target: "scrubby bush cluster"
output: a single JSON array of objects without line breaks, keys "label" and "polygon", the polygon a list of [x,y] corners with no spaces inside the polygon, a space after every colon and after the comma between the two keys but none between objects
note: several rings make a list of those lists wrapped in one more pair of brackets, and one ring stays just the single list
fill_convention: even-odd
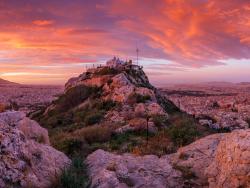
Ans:
[{"label": "scrubby bush cluster", "polygon": [[128,104],[132,105],[138,103],[144,103],[152,99],[151,98],[149,95],[142,95],[137,93],[133,93],[129,95],[127,101]]},{"label": "scrubby bush cluster", "polygon": [[100,69],[100,70],[95,73],[95,75],[113,75],[118,73],[118,70],[114,68],[108,67],[104,67]]},{"label": "scrubby bush cluster", "polygon": [[78,105],[91,96],[94,97],[100,92],[100,88],[96,87],[91,87],[83,85],[79,85],[70,89],[64,94],[59,97],[54,103],[55,103],[57,107],[56,111],[57,110],[61,112],[64,112]]},{"label": "scrubby bush cluster", "polygon": [[55,187],[62,188],[81,188],[88,187],[89,181],[87,174],[86,166],[82,158],[78,157],[74,158],[73,157],[72,164],[69,169],[63,171],[63,172],[59,180],[59,184]]}]

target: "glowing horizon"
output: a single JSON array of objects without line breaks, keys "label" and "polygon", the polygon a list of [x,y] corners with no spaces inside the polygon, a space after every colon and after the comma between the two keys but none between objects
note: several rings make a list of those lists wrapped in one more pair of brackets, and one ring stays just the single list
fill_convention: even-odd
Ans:
[{"label": "glowing horizon", "polygon": [[126,59],[135,59],[135,50],[137,45],[140,50],[140,62],[153,84],[160,85],[171,83],[182,83],[206,81],[218,81],[241,82],[250,81],[247,70],[250,70],[250,2],[246,0],[235,1],[231,0],[192,0],[188,1],[180,0],[161,0],[157,1],[149,0],[142,1],[138,0],[108,0],[104,1],[98,0],[63,0],[57,1],[39,0],[35,1],[29,0],[2,0],[0,4],[0,78],[24,84],[64,84],[66,80],[83,72],[85,65],[98,64],[103,63],[114,55]]}]

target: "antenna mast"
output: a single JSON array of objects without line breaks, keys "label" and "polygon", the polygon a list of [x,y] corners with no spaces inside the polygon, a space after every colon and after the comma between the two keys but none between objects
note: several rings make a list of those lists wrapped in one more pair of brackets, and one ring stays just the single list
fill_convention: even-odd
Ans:
[{"label": "antenna mast", "polygon": [[137,65],[139,65],[138,62],[138,58],[139,50],[136,44],[136,48],[137,60]]}]

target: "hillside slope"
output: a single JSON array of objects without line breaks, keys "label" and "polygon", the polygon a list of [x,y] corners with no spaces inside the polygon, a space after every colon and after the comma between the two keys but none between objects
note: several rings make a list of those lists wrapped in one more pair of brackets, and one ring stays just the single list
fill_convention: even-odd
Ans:
[{"label": "hillside slope", "polygon": [[[41,125],[49,130],[51,144],[57,149],[62,151],[74,160],[74,158],[80,159],[84,159],[91,153],[99,149],[102,149],[108,152],[123,153],[130,153],[140,155],[153,154],[159,156],[172,153],[177,151],[179,147],[186,145],[205,135],[211,134],[211,131],[206,128],[199,125],[193,118],[182,112],[171,102],[162,96],[160,92],[151,85],[146,75],[141,67],[128,62],[122,63],[113,59],[114,62],[110,65],[90,69],[75,78],[71,78],[65,85],[65,90],[63,94],[42,112],[36,114],[33,118],[37,120]],[[72,167],[68,174],[74,174],[75,178],[74,182],[76,187],[84,187],[88,184],[86,172],[81,166]],[[66,181],[72,175],[64,177],[66,182],[65,187],[72,187],[71,182]],[[171,167],[169,173],[171,174]]]},{"label": "hillside slope", "polygon": [[0,85],[17,85],[17,83],[11,82],[7,80],[6,80],[0,78]]},{"label": "hillside slope", "polygon": [[[75,78],[71,78],[65,85],[65,92],[56,100],[41,114],[34,117],[40,124],[49,129],[52,144],[58,149],[70,155],[79,154],[86,155],[95,150],[100,148],[112,151],[127,152],[152,153],[159,154],[170,153],[174,151],[181,145],[190,143],[196,138],[210,133],[205,127],[201,127],[190,117],[183,113],[170,101],[163,97],[159,91],[150,84],[146,75],[141,67],[127,62],[122,64],[116,62],[115,66],[104,66],[90,69]],[[182,134],[188,133],[189,135],[179,139],[178,132],[175,134],[176,129],[182,131]],[[148,143],[152,143],[152,147],[141,147]],[[166,144],[159,145],[160,140],[164,140]],[[166,136],[172,132],[172,138]],[[179,126],[170,126],[175,124]]]}]

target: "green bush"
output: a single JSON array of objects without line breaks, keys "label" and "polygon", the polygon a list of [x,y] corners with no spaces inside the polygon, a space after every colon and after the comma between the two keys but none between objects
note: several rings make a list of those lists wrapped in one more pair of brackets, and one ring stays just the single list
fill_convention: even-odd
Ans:
[{"label": "green bush", "polygon": [[172,153],[176,151],[176,147],[175,146],[169,137],[167,132],[164,130],[161,131],[157,132],[155,135],[151,136],[148,138],[148,142],[143,143],[141,146],[138,147],[137,146],[135,151],[139,154],[142,155],[146,155],[151,154],[155,155],[160,156]]},{"label": "green bush", "polygon": [[91,87],[83,85],[79,85],[70,89],[64,94],[59,97],[58,100],[54,101],[57,106],[57,110],[61,111],[59,112],[63,112],[67,111],[80,104],[89,97],[94,95],[98,94],[98,93],[100,89],[96,87]]},{"label": "green bush", "polygon": [[175,117],[172,119],[172,123],[171,125],[168,129],[168,134],[171,139],[178,147],[189,144],[194,141],[199,136],[200,136],[199,130],[198,130],[196,122],[190,117],[183,115]]},{"label": "green bush", "polygon": [[88,114],[87,114],[85,118],[85,124],[88,125],[92,125],[100,122],[103,117],[103,114],[100,112],[92,112]]},{"label": "green bush", "polygon": [[137,93],[133,93],[128,96],[128,101],[127,99],[128,104],[132,105],[136,103],[144,103],[149,100],[151,100],[151,97],[148,95],[144,95],[146,96]]},{"label": "green bush", "polygon": [[60,178],[60,184],[59,182],[58,188],[87,188],[89,184],[89,179],[87,173],[87,169],[85,164],[81,157],[77,157],[72,159],[72,164],[69,169],[65,169],[62,174]]},{"label": "green bush", "polygon": [[151,100],[151,97],[148,95],[144,95],[146,96],[138,94],[136,96],[136,102],[139,103],[144,103],[149,100]]},{"label": "green bush", "polygon": [[68,155],[72,155],[71,156],[75,154],[76,152],[77,154],[79,150],[80,152],[83,143],[84,142],[75,138],[64,138],[66,139],[61,141],[63,142],[58,142],[56,148],[61,151],[62,151]]},{"label": "green bush", "polygon": [[101,101],[103,100],[95,100],[97,101],[93,103],[92,108],[96,108],[97,110],[101,110],[108,111],[117,105],[117,103],[115,101],[111,100]]},{"label": "green bush", "polygon": [[100,125],[97,125],[93,126],[89,126],[76,131],[74,134],[74,137],[77,137],[79,139],[83,139],[88,143],[90,144],[98,142],[103,142],[107,141],[111,138],[112,132],[111,128],[106,126]]},{"label": "green bush", "polygon": [[155,115],[152,117],[153,119],[154,124],[158,127],[163,127],[168,125],[169,123],[168,124],[168,120],[167,116],[163,115]]}]

